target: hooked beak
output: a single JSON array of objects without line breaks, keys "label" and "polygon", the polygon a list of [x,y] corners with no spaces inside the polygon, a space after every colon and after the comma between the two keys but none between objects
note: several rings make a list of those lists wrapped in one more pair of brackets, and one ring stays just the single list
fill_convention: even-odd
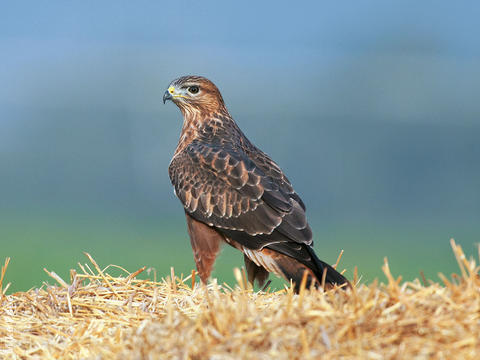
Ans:
[{"label": "hooked beak", "polygon": [[163,103],[165,104],[167,100],[172,100],[173,97],[172,96],[171,92],[168,90],[166,90],[163,97]]}]

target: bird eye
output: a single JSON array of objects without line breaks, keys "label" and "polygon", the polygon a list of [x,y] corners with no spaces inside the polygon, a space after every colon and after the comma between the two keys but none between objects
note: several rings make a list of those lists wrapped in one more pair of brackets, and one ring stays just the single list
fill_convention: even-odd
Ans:
[{"label": "bird eye", "polygon": [[188,91],[193,94],[195,94],[199,92],[199,87],[197,86],[190,86],[189,88],[188,86]]}]

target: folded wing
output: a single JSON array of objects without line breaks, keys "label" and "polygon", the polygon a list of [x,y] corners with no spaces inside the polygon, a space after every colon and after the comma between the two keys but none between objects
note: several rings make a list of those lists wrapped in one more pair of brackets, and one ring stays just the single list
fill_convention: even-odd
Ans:
[{"label": "folded wing", "polygon": [[176,193],[182,202],[187,213],[195,219],[215,228],[226,236],[251,249],[261,249],[271,244],[290,243],[312,245],[312,233],[306,219],[305,206],[277,165],[266,155],[258,151],[256,157],[243,150],[223,145],[218,147],[198,141],[194,141],[173,159],[169,169],[169,174]]}]

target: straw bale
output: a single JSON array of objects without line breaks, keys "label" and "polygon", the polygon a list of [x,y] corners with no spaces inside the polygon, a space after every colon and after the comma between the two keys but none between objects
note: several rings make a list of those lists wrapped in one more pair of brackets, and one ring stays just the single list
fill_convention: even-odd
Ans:
[{"label": "straw bale", "polygon": [[233,289],[214,280],[207,286],[195,284],[195,272],[187,277],[170,275],[159,282],[135,278],[144,268],[120,278],[109,275],[109,268],[102,270],[91,256],[87,254],[91,264],[80,265],[80,272],[72,271],[69,283],[53,272],[45,270],[59,284],[6,295],[5,280],[6,261],[0,281],[0,358],[10,359],[51,358],[74,359],[274,359],[427,359],[480,359],[480,289],[479,268],[474,260],[467,260],[461,248],[452,241],[452,247],[460,268],[460,274],[449,279],[440,274],[443,283],[414,281],[403,282],[391,274],[386,259],[383,267],[388,283],[356,284],[352,290],[330,290],[326,292],[304,289],[297,296],[291,290],[254,292],[246,283],[244,275],[237,271],[238,285]]}]

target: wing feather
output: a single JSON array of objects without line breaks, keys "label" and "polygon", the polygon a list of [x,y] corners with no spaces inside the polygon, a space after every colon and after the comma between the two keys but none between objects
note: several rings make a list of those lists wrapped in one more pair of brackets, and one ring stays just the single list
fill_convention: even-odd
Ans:
[{"label": "wing feather", "polygon": [[247,247],[259,249],[272,244],[286,242],[302,243],[308,245],[312,245],[312,233],[306,219],[304,205],[278,166],[266,155],[259,150],[249,152],[242,149],[222,145],[222,147],[197,141],[193,141],[181,152],[176,155],[169,166],[169,174],[176,193],[182,202],[187,213],[195,219],[215,228]]}]

